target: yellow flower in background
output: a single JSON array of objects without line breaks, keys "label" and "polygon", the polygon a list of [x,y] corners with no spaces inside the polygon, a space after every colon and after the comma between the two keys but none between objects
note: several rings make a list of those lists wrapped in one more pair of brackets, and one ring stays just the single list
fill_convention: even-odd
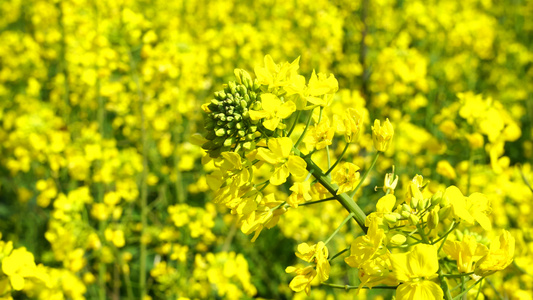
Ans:
[{"label": "yellow flower in background", "polygon": [[476,263],[479,260],[484,256],[485,256],[488,251],[486,246],[477,242],[475,237],[465,234],[462,241],[453,241],[447,240],[443,246],[443,251],[454,260],[456,260],[459,272],[465,273],[469,273],[473,271]]},{"label": "yellow flower in background", "polygon": [[285,182],[290,173],[297,177],[303,177],[307,172],[306,168],[307,164],[302,158],[291,154],[293,143],[291,139],[287,137],[283,137],[281,138],[276,138],[268,140],[268,149],[263,148],[259,148],[256,157],[258,159],[266,162],[275,168],[270,178],[270,183],[274,185],[279,185]]},{"label": "yellow flower in background", "polygon": [[482,258],[478,262],[476,266],[475,273],[481,276],[487,276],[497,271],[502,270],[506,268],[512,263],[515,252],[515,240],[513,236],[509,232],[505,230],[500,236],[498,240],[493,241],[490,246],[488,253]]},{"label": "yellow flower in background", "polygon": [[332,125],[328,117],[323,117],[321,121],[312,127],[310,134],[305,138],[305,143],[312,147],[314,147],[318,150],[323,149],[327,146],[331,145],[335,134],[335,129]]},{"label": "yellow flower in background", "polygon": [[288,101],[283,103],[276,95],[269,93],[261,95],[261,101],[263,110],[258,111],[250,110],[249,113],[251,119],[256,120],[265,119],[263,122],[263,126],[269,130],[273,131],[279,128],[283,129],[285,126],[284,124],[280,124],[281,119],[285,119],[291,116],[296,109],[296,105],[292,101]]},{"label": "yellow flower in background", "polygon": [[420,244],[416,244],[412,250],[406,253],[392,254],[390,257],[393,271],[395,276],[401,284],[396,291],[396,298],[400,300],[405,299],[423,300],[428,299],[443,299],[443,292],[440,286],[431,280],[436,278],[439,267],[437,251],[434,245]]},{"label": "yellow flower in background", "polygon": [[332,175],[332,183],[340,185],[337,191],[337,195],[354,190],[359,180],[360,175],[358,171],[359,167],[353,163],[345,162],[340,165],[340,166],[336,168]]},{"label": "yellow flower in background", "polygon": [[394,134],[394,130],[389,120],[387,118],[383,125],[381,125],[380,120],[374,120],[374,126],[372,126],[372,136],[375,147],[377,151],[384,152],[388,149],[389,146]]},{"label": "yellow flower in background", "polygon": [[450,186],[445,191],[443,197],[447,198],[450,203],[454,216],[463,220],[470,224],[479,223],[484,230],[489,230],[493,227],[488,216],[491,212],[490,203],[486,196],[480,193],[472,193],[469,197],[465,197],[459,189],[455,186]]},{"label": "yellow flower in background", "polygon": [[341,127],[341,131],[344,134],[346,142],[352,142],[356,140],[362,130],[363,123],[363,119],[361,113],[357,110],[352,108],[348,108],[346,112],[345,111],[342,118]]},{"label": "yellow flower in background", "polygon": [[454,169],[450,164],[449,162],[445,160],[442,160],[437,163],[436,172],[441,175],[449,179],[454,179],[457,177],[456,173]]}]

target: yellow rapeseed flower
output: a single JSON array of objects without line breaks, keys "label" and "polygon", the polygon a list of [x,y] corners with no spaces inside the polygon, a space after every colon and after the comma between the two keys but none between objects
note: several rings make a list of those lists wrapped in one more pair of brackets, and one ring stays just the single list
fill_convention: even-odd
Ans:
[{"label": "yellow rapeseed flower", "polygon": [[392,254],[390,257],[393,271],[395,276],[401,284],[396,291],[396,297],[398,300],[407,299],[419,300],[436,299],[443,299],[443,292],[440,286],[431,280],[437,277],[437,272],[439,268],[437,250],[434,245],[418,244],[410,251],[406,253]]},{"label": "yellow rapeseed flower", "polygon": [[394,134],[394,130],[390,122],[387,118],[385,122],[382,127],[379,119],[374,121],[374,126],[372,126],[372,134],[374,145],[377,151],[384,152],[388,149],[389,146]]}]

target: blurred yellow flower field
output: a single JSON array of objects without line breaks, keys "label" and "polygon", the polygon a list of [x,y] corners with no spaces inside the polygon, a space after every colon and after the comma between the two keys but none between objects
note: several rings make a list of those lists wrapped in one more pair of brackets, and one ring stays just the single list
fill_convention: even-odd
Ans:
[{"label": "blurred yellow flower field", "polygon": [[434,1],[370,0],[226,1],[169,1],[5,0],[0,3],[0,295],[0,299],[508,299],[533,299],[533,107],[533,1],[450,0]]}]

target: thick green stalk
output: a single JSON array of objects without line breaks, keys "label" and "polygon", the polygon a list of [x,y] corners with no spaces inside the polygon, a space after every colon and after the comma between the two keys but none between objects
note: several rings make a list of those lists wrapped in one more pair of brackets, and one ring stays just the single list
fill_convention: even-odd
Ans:
[{"label": "thick green stalk", "polygon": [[319,183],[323,186],[332,194],[334,198],[342,204],[348,212],[352,213],[354,219],[365,233],[367,232],[367,228],[365,225],[366,215],[350,196],[344,193],[337,195],[337,192],[339,188],[338,185],[332,183],[329,177],[312,161],[310,157],[307,157],[301,154],[298,149],[293,149],[295,153],[301,157],[306,161],[307,165],[307,170],[313,173],[313,175]]}]

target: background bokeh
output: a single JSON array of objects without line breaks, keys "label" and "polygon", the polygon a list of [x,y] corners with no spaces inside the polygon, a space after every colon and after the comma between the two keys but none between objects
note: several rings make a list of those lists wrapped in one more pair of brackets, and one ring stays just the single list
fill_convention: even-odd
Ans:
[{"label": "background bokeh", "polygon": [[[233,68],[242,68],[252,73],[268,53],[279,63],[300,58],[300,73],[308,78],[313,70],[334,74],[340,86],[330,111],[355,107],[365,115],[365,131],[346,156],[361,168],[370,164],[371,141],[370,120],[389,118],[395,129],[394,141],[358,194],[358,203],[366,213],[374,210],[379,194],[374,191],[393,166],[400,177],[399,192],[416,173],[429,180],[432,192],[453,184],[467,193],[482,192],[491,200],[493,229],[489,236],[496,237],[502,229],[509,229],[517,241],[515,261],[506,271],[493,275],[483,289],[482,298],[531,299],[533,287],[533,196],[533,1],[461,1],[343,0],[166,1],[4,0],[0,2],[0,263],[0,299],[188,299],[305,298],[306,294],[294,294],[287,285],[292,277],[284,269],[297,261],[294,253],[297,243],[325,239],[348,213],[336,202],[289,210],[274,229],[264,231],[254,244],[239,230],[236,220],[223,206],[214,204],[204,176],[214,165],[201,163],[204,153],[192,135],[203,130],[202,104],[208,102],[223,83],[234,79]],[[356,276],[341,259],[332,265],[332,281],[340,283],[354,282]],[[331,244],[337,250],[343,250],[361,231],[353,226],[343,229]],[[355,298],[354,293],[322,287],[312,289],[310,298]],[[390,291],[362,291],[358,297],[391,297]],[[17,254],[17,266],[8,268],[4,260]]]}]

